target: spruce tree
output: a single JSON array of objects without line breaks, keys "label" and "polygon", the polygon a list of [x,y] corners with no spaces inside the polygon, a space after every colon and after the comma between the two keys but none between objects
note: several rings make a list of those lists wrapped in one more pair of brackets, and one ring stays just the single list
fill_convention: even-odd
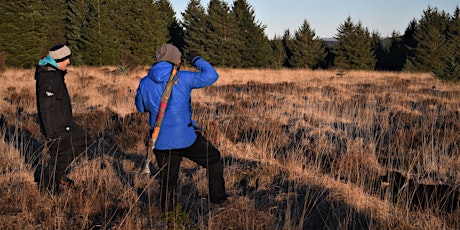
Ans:
[{"label": "spruce tree", "polygon": [[372,41],[371,45],[376,59],[376,64],[375,68],[381,70],[386,69],[385,64],[386,58],[389,52],[388,51],[387,39],[383,40],[382,39],[380,35],[377,31],[374,31],[371,36]]},{"label": "spruce tree", "polygon": [[415,31],[414,38],[416,42],[416,46],[411,49],[413,56],[409,56],[405,66],[405,70],[414,71],[420,71],[431,72],[438,71],[443,68],[443,60],[444,56],[448,50],[447,41],[447,30],[448,16],[444,11],[440,12],[435,8],[428,7],[428,9],[424,11],[424,14],[420,20],[418,26]]},{"label": "spruce tree", "polygon": [[294,43],[292,36],[289,29],[286,29],[284,32],[282,39],[282,41],[286,56],[284,60],[283,66],[290,68],[294,67],[293,66],[293,64],[289,62],[292,60],[294,46],[293,42]]},{"label": "spruce tree", "polygon": [[248,68],[255,67],[268,67],[270,63],[271,48],[264,31],[265,27],[255,21],[255,13],[252,7],[248,4],[246,0],[234,0],[232,10],[234,12],[239,30],[238,39],[242,43],[238,48],[241,58],[241,62],[240,67]]},{"label": "spruce tree", "polygon": [[346,70],[350,69],[369,70],[373,70],[375,67],[376,61],[372,47],[372,39],[369,32],[367,28],[363,28],[361,22],[355,25],[352,21],[351,17],[348,17],[344,23],[339,26],[337,36],[335,37],[338,41],[333,52],[335,56],[334,63],[337,68]]},{"label": "spruce tree", "polygon": [[236,67],[239,63],[240,57],[237,49],[238,45],[238,36],[237,38],[238,31],[236,26],[234,14],[231,12],[227,3],[221,0],[213,0],[209,1],[207,19],[208,28],[206,48],[206,52],[209,56],[209,61],[216,66]]},{"label": "spruce tree", "polygon": [[88,23],[87,19],[89,15],[88,7],[87,6],[87,2],[78,0],[67,0],[67,12],[66,35],[67,42],[72,52],[72,64],[75,65],[83,64],[83,58],[85,50],[85,46],[83,38],[83,28],[86,28]]},{"label": "spruce tree", "polygon": [[132,7],[129,14],[131,19],[128,24],[124,24],[126,31],[128,31],[128,37],[130,38],[129,49],[131,52],[132,57],[138,64],[151,64],[155,62],[155,54],[156,50],[161,44],[166,42],[170,39],[169,34],[168,27],[172,22],[167,19],[163,16],[159,6],[150,0],[138,0],[133,2]]},{"label": "spruce tree", "polygon": [[49,48],[48,36],[45,30],[46,20],[43,11],[43,3],[32,0],[23,0],[21,1],[5,1],[0,4],[0,14],[2,15],[0,18],[0,43],[3,50],[0,50],[5,56],[5,62],[7,66],[29,68],[36,65],[41,57],[44,56]]},{"label": "spruce tree", "polygon": [[6,69],[6,50],[5,52],[2,46],[0,42],[0,73]]},{"label": "spruce tree", "polygon": [[95,66],[110,65],[115,65],[117,62],[120,55],[120,50],[119,31],[115,30],[116,22],[113,16],[112,12],[116,10],[117,5],[116,2],[101,0],[91,0],[86,1],[87,13],[86,23],[83,26],[81,33],[81,45],[79,49],[82,54],[82,64]]},{"label": "spruce tree", "polygon": [[36,5],[37,4],[41,10],[44,19],[43,24],[41,27],[41,32],[46,36],[43,38],[48,44],[48,48],[47,46],[45,52],[52,46],[58,44],[67,44],[66,33],[67,9],[67,5],[66,0],[46,0],[44,1],[37,1]]},{"label": "spruce tree", "polygon": [[388,53],[386,57],[386,64],[384,69],[389,70],[396,71],[400,71],[403,69],[405,61],[407,54],[406,49],[404,45],[404,37],[399,34],[395,32],[393,32],[389,42]]},{"label": "spruce tree", "polygon": [[415,38],[415,33],[419,25],[417,20],[414,19],[410,21],[410,22],[404,33],[403,38],[404,49],[406,54],[406,58],[404,62],[404,66],[405,66],[407,62],[407,58],[415,56],[415,49],[417,45],[417,42]]},{"label": "spruce tree", "polygon": [[191,56],[199,55],[207,60],[209,57],[205,48],[207,40],[206,41],[207,26],[207,22],[205,10],[203,6],[201,5],[200,0],[190,0],[185,11],[182,14],[183,19],[182,24],[183,29],[184,27],[184,48],[185,58],[194,58]]},{"label": "spruce tree", "polygon": [[446,46],[447,46],[447,50],[444,57],[444,66],[440,69],[434,71],[435,76],[442,79],[446,80],[455,81],[460,81],[460,10],[457,6],[452,17],[450,19],[448,26],[447,32],[447,36],[448,40]]},{"label": "spruce tree", "polygon": [[393,31],[392,36],[387,38],[382,38],[378,32],[373,32],[372,37],[372,48],[374,52],[376,59],[376,65],[375,70],[384,70],[401,71],[404,64],[405,56],[406,58],[405,51],[402,36],[397,33],[398,32]]},{"label": "spruce tree", "polygon": [[295,33],[295,37],[293,41],[292,54],[290,58],[290,62],[294,68],[309,68],[314,69],[319,68],[321,63],[323,62],[326,55],[325,50],[322,45],[322,39],[316,36],[314,30],[311,29],[309,24],[306,19],[301,26]]},{"label": "spruce tree", "polygon": [[270,62],[270,67],[276,69],[282,68],[284,63],[286,59],[286,52],[283,43],[283,39],[279,37],[275,36],[271,41],[270,39],[270,44],[272,52]]},{"label": "spruce tree", "polygon": [[168,32],[168,39],[167,43],[170,43],[174,45],[179,48],[179,50],[183,51],[184,41],[184,33],[183,29],[180,25],[176,17],[176,14],[173,9],[169,0],[159,0],[157,1],[158,11],[162,19],[166,23]]},{"label": "spruce tree", "polygon": [[70,45],[75,51],[75,60],[78,64],[93,65],[97,66],[106,65],[124,65],[150,64],[155,61],[154,56],[157,47],[168,40],[168,33],[166,23],[161,17],[158,6],[150,0],[125,1],[119,0],[92,0],[86,1],[68,0],[68,15],[67,37]]},{"label": "spruce tree", "polygon": [[359,22],[356,27],[357,37],[358,40],[356,48],[355,53],[356,60],[354,61],[354,65],[357,69],[366,70],[373,70],[375,69],[376,61],[374,50],[372,48],[372,38],[367,28],[364,28],[361,23],[362,22]]}]

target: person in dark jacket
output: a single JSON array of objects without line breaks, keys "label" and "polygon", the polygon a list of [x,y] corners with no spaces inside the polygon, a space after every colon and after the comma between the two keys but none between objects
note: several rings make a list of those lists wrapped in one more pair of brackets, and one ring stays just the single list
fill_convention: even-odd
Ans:
[{"label": "person in dark jacket", "polygon": [[[196,122],[192,120],[191,93],[192,89],[202,88],[213,84],[218,79],[218,75],[214,67],[198,55],[192,59],[191,64],[198,69],[198,72],[180,70],[177,73],[170,97],[165,112],[160,132],[155,145],[154,153],[161,175],[160,188],[161,186],[160,203],[162,211],[171,211],[175,201],[174,197],[181,160],[185,157],[195,162],[199,165],[207,169],[210,202],[220,204],[227,200],[227,196],[223,174],[223,165],[220,152],[205,138],[197,131]],[[181,63],[181,54],[177,47],[170,44],[163,44],[156,50],[156,58],[158,62],[153,65],[146,76],[141,80],[137,90],[135,101],[136,108],[141,112],[148,112],[149,116],[148,120],[152,131],[154,127],[164,89],[174,67],[179,67]]]},{"label": "person in dark jacket", "polygon": [[38,115],[38,120],[41,132],[47,140],[46,148],[50,156],[47,165],[44,169],[39,182],[40,189],[44,191],[48,190],[52,195],[60,192],[60,185],[74,186],[73,181],[66,176],[67,168],[77,155],[85,151],[86,147],[86,134],[85,130],[74,122],[72,112],[71,100],[64,79],[67,72],[67,67],[70,63],[71,53],[70,49],[64,45],[61,44],[51,47],[47,56],[40,60],[35,72],[36,88],[36,95]]}]

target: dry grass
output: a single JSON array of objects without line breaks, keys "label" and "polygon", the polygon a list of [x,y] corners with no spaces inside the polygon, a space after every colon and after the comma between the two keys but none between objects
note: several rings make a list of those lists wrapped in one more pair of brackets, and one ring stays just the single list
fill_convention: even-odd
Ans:
[{"label": "dry grass", "polygon": [[71,67],[66,80],[73,102],[75,119],[87,129],[94,139],[89,145],[97,150],[99,157],[92,159],[81,158],[73,163],[70,176],[81,189],[68,191],[59,197],[39,193],[34,182],[34,174],[45,154],[41,153],[43,142],[36,121],[34,70],[9,69],[1,73],[0,128],[0,229],[151,229],[174,228],[207,229],[315,229],[319,228],[342,229],[460,229],[459,210],[439,211],[435,200],[427,207],[417,207],[409,200],[392,201],[390,191],[381,185],[381,179],[389,170],[401,172],[416,182],[429,185],[444,184],[457,191],[460,184],[460,86],[440,81],[425,73],[410,73],[351,71],[342,76],[333,71],[289,70],[249,70],[219,69],[220,78],[214,86],[193,92],[194,117],[204,129],[204,133],[221,151],[224,157],[226,186],[233,199],[224,209],[208,205],[206,171],[187,160],[182,163],[179,189],[181,209],[169,224],[158,210],[158,184],[155,164],[151,178],[139,173],[145,150],[143,143],[147,127],[146,116],[135,111],[134,98],[139,80],[146,74],[148,67],[140,68],[127,75],[118,74],[115,68]]}]

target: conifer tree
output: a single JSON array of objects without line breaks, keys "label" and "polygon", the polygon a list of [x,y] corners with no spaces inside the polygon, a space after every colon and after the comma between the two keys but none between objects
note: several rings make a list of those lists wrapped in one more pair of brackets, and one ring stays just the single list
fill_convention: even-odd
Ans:
[{"label": "conifer tree", "polygon": [[[47,21],[43,11],[43,3],[30,0],[23,0],[21,1],[3,1],[0,5],[0,14],[2,15],[0,18],[0,43],[3,49],[0,52],[5,53],[5,62],[7,66],[11,66],[28,68],[36,65],[39,59],[47,53],[45,52],[49,49],[48,34],[44,27],[47,26],[46,21]],[[59,31],[56,31],[58,37]],[[54,16],[59,17],[59,15]]]},{"label": "conifer tree", "polygon": [[307,20],[305,20],[301,26],[295,33],[295,37],[293,41],[292,55],[290,58],[290,62],[294,68],[309,68],[314,69],[318,68],[323,61],[326,55],[325,50],[322,46],[322,39],[316,36],[314,30],[311,29],[309,24]]},{"label": "conifer tree", "polygon": [[418,27],[418,21],[414,19],[410,21],[410,22],[404,33],[403,38],[404,47],[406,55],[406,59],[404,62],[404,66],[406,63],[408,58],[411,57],[415,56],[415,49],[417,45],[417,42],[415,38],[415,33]]},{"label": "conifer tree", "polygon": [[87,2],[78,0],[67,0],[67,13],[66,34],[67,42],[69,46],[72,51],[72,64],[75,65],[83,64],[83,56],[85,51],[85,47],[83,37],[83,28],[87,27],[87,19],[89,15],[88,7],[87,6]]},{"label": "conifer tree", "polygon": [[395,32],[393,32],[389,42],[388,53],[386,57],[386,64],[384,69],[389,70],[396,71],[400,71],[403,69],[404,65],[407,55],[406,49],[404,45],[404,37],[399,34]]},{"label": "conifer tree", "polygon": [[172,22],[170,18],[161,15],[160,6],[149,0],[134,0],[130,12],[130,18],[129,23],[125,24],[130,40],[129,50],[131,51],[132,58],[140,64],[151,64],[155,62],[155,53],[157,48],[163,43],[167,42],[170,38],[168,28]]},{"label": "conifer tree", "polygon": [[40,33],[42,33],[46,36],[42,38],[48,43],[48,44],[44,51],[47,52],[50,47],[58,43],[63,44],[67,44],[66,33],[67,9],[67,5],[66,0],[47,0],[43,1],[38,1],[33,4],[37,4],[42,14],[43,19],[43,25],[40,27],[41,29]]},{"label": "conifer tree", "polygon": [[238,45],[238,37],[236,36],[238,32],[234,15],[231,11],[227,3],[221,0],[210,0],[208,7],[208,12],[207,16],[208,22],[208,28],[206,48],[206,52],[209,56],[209,61],[217,66],[236,67],[239,63],[240,57],[237,49]]},{"label": "conifer tree", "polygon": [[385,63],[387,56],[389,52],[388,51],[387,40],[383,41],[380,35],[377,31],[374,31],[371,36],[372,41],[371,45],[376,59],[376,64],[375,68],[381,70],[385,69]]},{"label": "conifer tree", "polygon": [[270,39],[270,44],[272,52],[271,57],[272,57],[270,61],[270,67],[276,69],[282,68],[284,63],[286,59],[286,52],[283,43],[283,39],[279,37],[275,36],[271,41]]},{"label": "conifer tree", "polygon": [[265,27],[255,21],[255,13],[252,7],[248,4],[246,0],[234,0],[232,10],[234,12],[239,30],[239,36],[238,40],[242,42],[238,48],[241,58],[241,62],[240,67],[248,68],[253,67],[268,67],[270,63],[271,48],[267,38],[264,32]]},{"label": "conifer tree", "polygon": [[284,60],[283,66],[290,68],[294,67],[293,66],[293,64],[289,62],[292,60],[294,46],[293,41],[293,39],[289,29],[286,29],[284,32],[282,39],[282,41],[286,56]]},{"label": "conifer tree", "polygon": [[457,6],[452,17],[450,18],[447,31],[447,35],[448,41],[446,45],[447,46],[447,50],[445,54],[444,61],[444,66],[440,69],[434,71],[435,76],[442,79],[446,80],[455,81],[460,81],[460,10]]},{"label": "conifer tree", "polygon": [[0,72],[3,72],[6,68],[6,50],[5,52],[0,42]]},{"label": "conifer tree", "polygon": [[411,48],[412,56],[409,56],[405,66],[405,70],[414,71],[427,71],[429,72],[438,71],[443,68],[443,57],[448,50],[446,43],[447,43],[447,36],[446,38],[447,31],[448,15],[444,12],[440,12],[435,8],[428,7],[428,9],[424,11],[423,15],[419,22],[418,26],[415,31],[414,38],[416,42],[416,47]]},{"label": "conifer tree", "polygon": [[103,0],[89,0],[85,2],[88,11],[86,21],[88,22],[84,24],[81,33],[81,44],[79,47],[80,52],[82,52],[82,64],[95,66],[110,65],[115,65],[120,55],[119,54],[120,50],[119,31],[115,30],[116,26],[116,21],[113,16],[112,12],[116,10],[116,6],[115,2]]},{"label": "conifer tree", "polygon": [[194,58],[190,56],[199,55],[205,59],[209,59],[209,56],[206,52],[205,46],[206,44],[207,22],[206,13],[204,8],[201,4],[200,0],[190,0],[185,11],[182,14],[183,19],[182,24],[183,29],[184,27],[184,53],[186,58]]},{"label": "conifer tree", "polygon": [[162,19],[167,25],[168,35],[168,39],[167,43],[170,43],[174,45],[180,49],[178,50],[182,50],[184,45],[184,33],[183,29],[180,25],[176,17],[176,13],[174,11],[169,0],[159,0],[157,1],[158,11]]},{"label": "conifer tree", "polygon": [[376,63],[375,70],[388,70],[401,71],[404,63],[405,57],[405,52],[403,43],[402,38],[403,37],[393,30],[392,36],[388,38],[382,38],[378,32],[372,32],[372,49],[374,52],[376,59]]},{"label": "conifer tree", "polygon": [[347,17],[346,21],[339,26],[337,36],[335,37],[338,41],[338,43],[333,51],[335,55],[334,63],[336,67],[342,69],[346,69],[373,70],[375,67],[376,61],[372,47],[372,39],[369,32],[367,28],[363,28],[361,22],[355,25],[352,21],[351,17]]},{"label": "conifer tree", "polygon": [[67,33],[69,43],[75,51],[75,60],[78,64],[93,65],[97,66],[104,65],[126,65],[127,60],[132,64],[150,64],[154,62],[154,54],[157,47],[162,43],[166,42],[168,37],[167,27],[165,21],[161,19],[158,6],[151,1],[147,0],[130,1],[114,0],[109,1],[105,0],[92,0],[86,1],[68,0],[69,7]]}]

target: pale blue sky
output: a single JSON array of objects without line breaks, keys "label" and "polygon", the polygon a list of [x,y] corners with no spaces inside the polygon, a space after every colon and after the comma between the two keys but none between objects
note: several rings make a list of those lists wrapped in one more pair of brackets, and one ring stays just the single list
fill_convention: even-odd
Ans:
[{"label": "pale blue sky", "polygon": [[[270,39],[275,35],[282,36],[287,28],[293,33],[300,27],[305,19],[309,22],[310,26],[315,32],[316,35],[322,38],[329,38],[337,35],[337,28],[350,16],[355,24],[361,22],[364,27],[368,28],[370,32],[378,31],[382,37],[390,36],[394,30],[402,35],[412,19],[419,20],[424,12],[429,6],[436,7],[441,11],[443,10],[451,15],[454,13],[456,6],[460,5],[460,0],[246,0],[253,7],[257,21],[266,26],[265,32]],[[178,19],[182,20],[181,16],[190,0],[170,0],[172,6],[178,15]],[[209,0],[201,0],[201,5],[207,9]],[[225,0],[231,8],[233,0]]]}]

